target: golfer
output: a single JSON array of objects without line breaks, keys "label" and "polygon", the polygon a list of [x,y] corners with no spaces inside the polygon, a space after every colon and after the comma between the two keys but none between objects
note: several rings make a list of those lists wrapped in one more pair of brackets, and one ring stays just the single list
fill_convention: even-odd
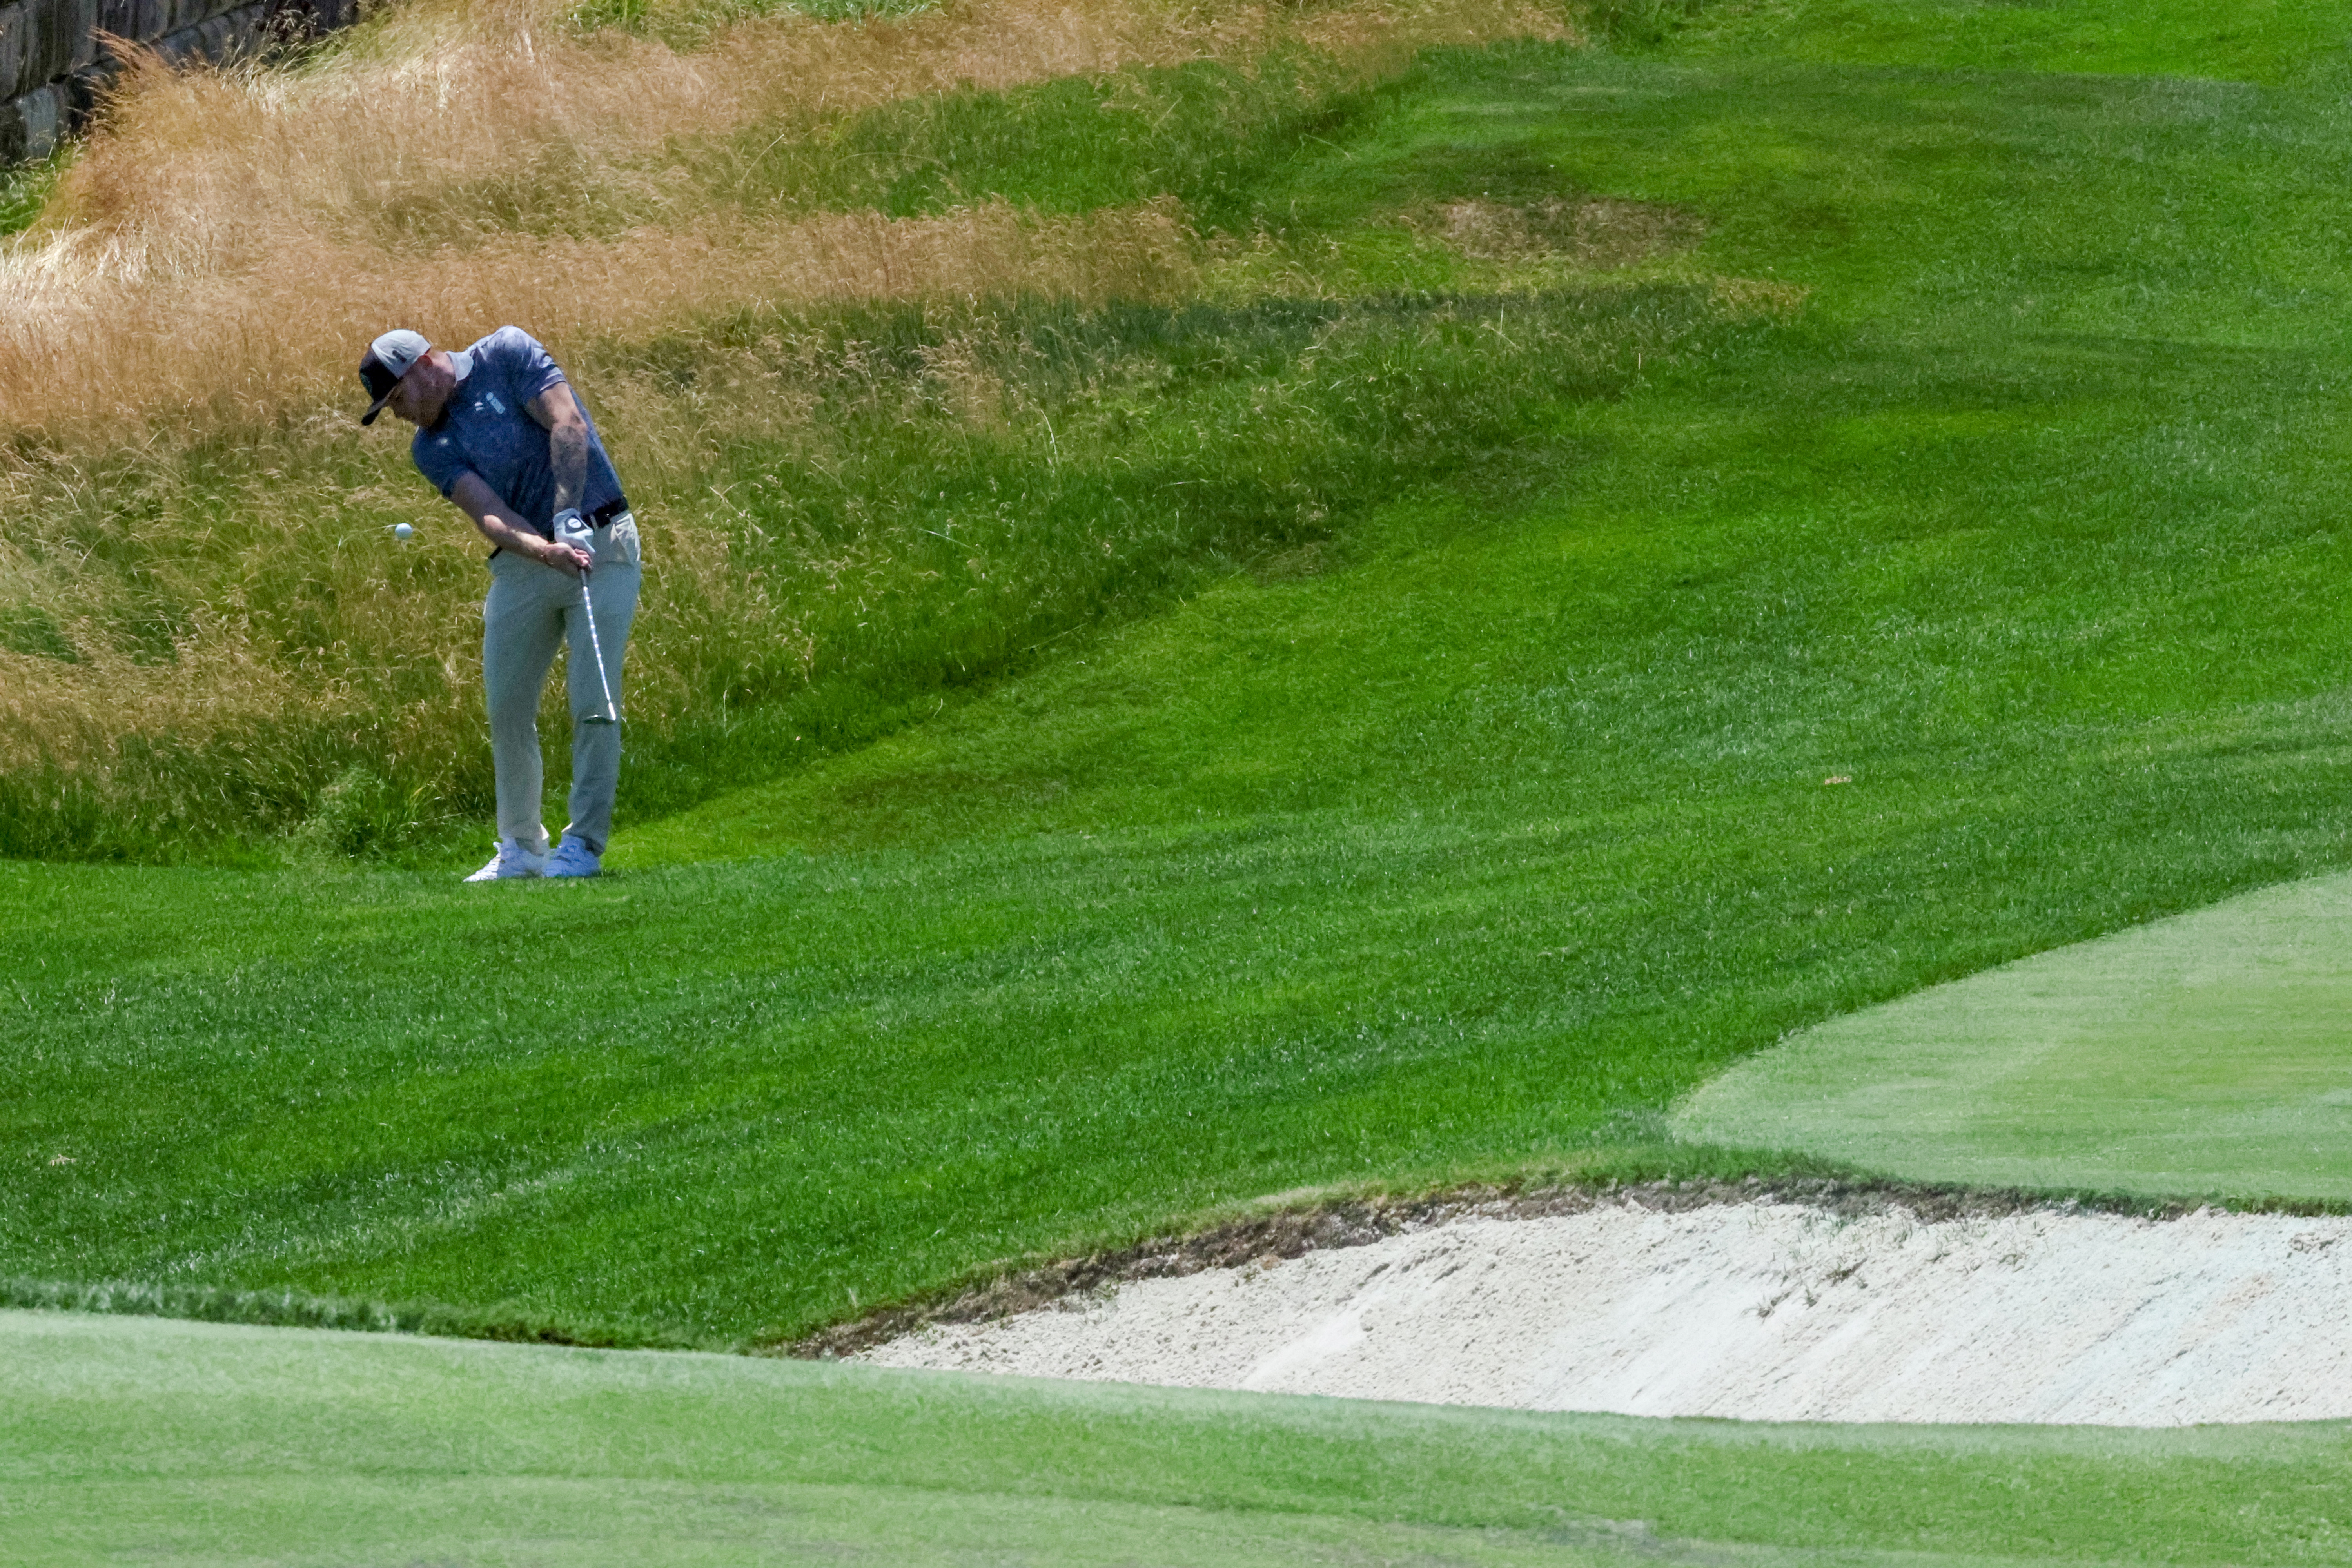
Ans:
[{"label": "golfer", "polygon": [[[506,325],[460,352],[442,352],[413,331],[391,331],[374,340],[359,368],[372,403],[361,421],[370,425],[385,407],[415,426],[413,462],[493,545],[484,611],[483,671],[496,775],[497,853],[467,880],[595,876],[609,839],[620,757],[619,710],[624,654],[641,585],[640,549],[635,525],[593,420],[544,347],[524,331]],[[551,854],[541,819],[542,763],[536,721],[542,690],[558,647],[568,642],[567,682],[573,732],[570,822]]]}]

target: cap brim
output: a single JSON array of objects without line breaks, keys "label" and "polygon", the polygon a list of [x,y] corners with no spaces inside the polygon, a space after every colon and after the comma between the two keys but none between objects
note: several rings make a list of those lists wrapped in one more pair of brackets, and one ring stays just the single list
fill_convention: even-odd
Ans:
[{"label": "cap brim", "polygon": [[374,422],[397,386],[395,382],[394,389],[389,390],[373,403],[361,417],[360,422],[362,426],[370,426]]}]

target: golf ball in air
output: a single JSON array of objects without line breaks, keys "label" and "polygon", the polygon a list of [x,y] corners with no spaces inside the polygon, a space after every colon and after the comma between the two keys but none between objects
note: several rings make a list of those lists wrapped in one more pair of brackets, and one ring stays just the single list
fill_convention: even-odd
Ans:
[{"label": "golf ball in air", "polygon": [[413,526],[404,522],[395,525],[393,531],[397,539],[404,541],[410,538],[414,531]]}]

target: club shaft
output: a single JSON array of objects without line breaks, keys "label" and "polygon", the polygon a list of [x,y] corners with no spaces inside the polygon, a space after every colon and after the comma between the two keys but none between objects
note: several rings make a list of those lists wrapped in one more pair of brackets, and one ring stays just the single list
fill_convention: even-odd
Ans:
[{"label": "club shaft", "polygon": [[605,706],[604,721],[614,723],[618,721],[617,709],[613,698],[601,650],[601,641],[597,629],[587,574],[582,574],[580,580],[583,614],[586,619],[591,647]]}]

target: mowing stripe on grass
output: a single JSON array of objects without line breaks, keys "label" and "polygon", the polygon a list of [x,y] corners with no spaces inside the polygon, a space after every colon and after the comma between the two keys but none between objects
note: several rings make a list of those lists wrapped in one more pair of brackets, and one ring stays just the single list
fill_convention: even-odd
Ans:
[{"label": "mowing stripe on grass", "polygon": [[592,1352],[43,1313],[0,1313],[0,1560],[65,1568],[129,1559],[181,1565],[462,1562],[474,1566],[825,1562],[1225,1564],[1395,1561],[1504,1564],[2081,1562],[2286,1563],[2340,1555],[2352,1510],[2352,1430],[2339,1424],[2149,1433],[2065,1429],[1780,1426],[1536,1415],[953,1376],[703,1355]]},{"label": "mowing stripe on grass", "polygon": [[1816,1026],[1700,1088],[1675,1112],[1672,1124],[1685,1138],[1806,1152],[1907,1179],[2229,1198],[2352,1201],[2352,878],[2304,880],[2032,958]]}]

